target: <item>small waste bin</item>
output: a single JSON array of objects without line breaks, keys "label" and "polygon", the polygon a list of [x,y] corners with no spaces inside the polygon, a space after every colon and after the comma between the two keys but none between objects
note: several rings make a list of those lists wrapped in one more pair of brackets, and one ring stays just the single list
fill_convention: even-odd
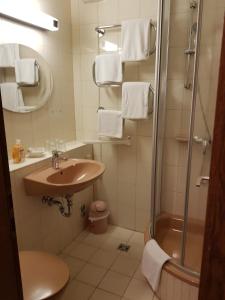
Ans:
[{"label": "small waste bin", "polygon": [[101,234],[106,232],[107,231],[108,223],[108,218],[110,213],[105,202],[103,201],[95,201],[90,205],[89,216],[89,229],[92,233],[97,234]]}]

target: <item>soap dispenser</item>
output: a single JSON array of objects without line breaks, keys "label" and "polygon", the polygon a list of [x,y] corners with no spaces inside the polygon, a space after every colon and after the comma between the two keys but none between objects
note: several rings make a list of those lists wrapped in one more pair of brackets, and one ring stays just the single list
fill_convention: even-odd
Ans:
[{"label": "soap dispenser", "polygon": [[14,163],[19,163],[24,161],[25,159],[25,152],[20,139],[17,139],[15,145],[13,146],[12,153],[12,158]]}]

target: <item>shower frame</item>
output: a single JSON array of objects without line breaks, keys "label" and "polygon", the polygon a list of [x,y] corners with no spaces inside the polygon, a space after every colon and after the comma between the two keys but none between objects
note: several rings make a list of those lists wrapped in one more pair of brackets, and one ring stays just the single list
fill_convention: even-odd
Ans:
[{"label": "shower frame", "polygon": [[[171,0],[166,1],[160,0],[159,2],[158,17],[158,29],[157,27],[158,37],[156,51],[156,64],[155,87],[153,122],[153,143],[152,162],[151,197],[151,220],[150,233],[153,239],[155,238],[156,230],[156,221],[157,215],[160,210],[161,200],[162,172],[162,168],[164,141],[165,117],[166,111],[167,81],[169,42],[170,14]],[[192,151],[194,126],[195,122],[195,112],[197,97],[197,89],[198,77],[199,59],[201,32],[203,5],[203,0],[198,0],[197,25],[195,50],[194,59],[194,67],[192,81],[192,88],[191,113],[189,129],[188,150],[186,181],[185,201],[184,206],[183,223],[181,247],[181,255],[179,263],[173,262],[178,268],[185,272],[194,276],[199,277],[199,273],[184,266],[187,232],[188,219],[189,199],[190,181],[191,169]]]}]

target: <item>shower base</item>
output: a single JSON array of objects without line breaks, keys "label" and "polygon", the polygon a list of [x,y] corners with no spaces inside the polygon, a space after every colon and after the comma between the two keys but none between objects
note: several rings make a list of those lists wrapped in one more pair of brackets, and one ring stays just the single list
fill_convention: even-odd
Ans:
[{"label": "shower base", "polygon": [[[198,287],[199,285],[199,278],[193,274],[193,276],[188,270],[196,272],[200,272],[201,266],[202,251],[203,243],[204,227],[204,223],[198,220],[190,219],[188,224],[186,245],[185,254],[185,270],[180,265],[181,246],[182,238],[182,233],[183,221],[181,217],[164,213],[158,217],[156,224],[156,240],[161,247],[166,253],[172,257],[172,260],[165,264],[164,268],[167,272],[185,282],[191,285]],[[149,228],[147,228],[145,236],[145,242],[151,239],[150,232]]]}]

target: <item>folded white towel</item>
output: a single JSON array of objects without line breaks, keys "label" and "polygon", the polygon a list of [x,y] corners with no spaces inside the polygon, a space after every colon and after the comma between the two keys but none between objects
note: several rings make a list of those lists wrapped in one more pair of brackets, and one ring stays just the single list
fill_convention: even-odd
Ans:
[{"label": "folded white towel", "polygon": [[134,19],[136,20],[131,20],[123,21],[122,24],[122,55],[121,53],[122,62],[131,61],[138,61],[145,60],[149,57],[150,49],[150,28],[151,20],[149,19]]},{"label": "folded white towel", "polygon": [[20,58],[19,53],[19,45],[17,44],[4,44],[0,45],[0,67],[5,68],[10,67],[14,67],[15,65],[15,60]]},{"label": "folded white towel", "polygon": [[30,58],[28,59],[20,59],[15,61],[15,68],[16,82],[19,84],[33,85],[38,83],[39,77],[37,64],[35,59]]},{"label": "folded white towel", "polygon": [[122,90],[122,118],[127,119],[146,119],[148,118],[149,110],[149,97],[150,83],[148,82],[125,82],[127,83],[123,83]]},{"label": "folded white towel", "polygon": [[95,60],[95,72],[96,82],[100,84],[103,84],[108,82],[121,83],[123,78],[122,69],[121,56],[117,53],[113,53],[115,54],[106,54],[98,55]]},{"label": "folded white towel", "polygon": [[98,134],[99,136],[103,136],[115,138],[122,138],[123,134],[123,122],[122,118],[121,113],[120,111],[99,109],[101,110],[98,111]]},{"label": "folded white towel", "polygon": [[20,88],[19,89],[17,84],[12,82],[13,83],[4,83],[0,84],[1,90],[2,104],[3,108],[4,108],[11,111],[18,111],[19,109],[19,107],[24,106],[23,98],[21,89]]},{"label": "folded white towel", "polygon": [[151,239],[153,240],[148,241],[144,249],[144,253],[143,253],[141,269],[143,274],[146,278],[154,291],[157,291],[159,285],[161,273],[162,268],[165,262],[171,259],[171,257],[166,254],[160,247],[155,240]]}]

